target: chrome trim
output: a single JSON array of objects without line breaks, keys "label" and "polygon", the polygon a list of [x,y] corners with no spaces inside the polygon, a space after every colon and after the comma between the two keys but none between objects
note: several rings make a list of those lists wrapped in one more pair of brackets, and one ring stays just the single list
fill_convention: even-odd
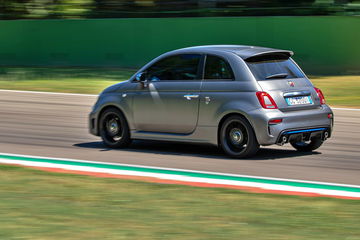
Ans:
[{"label": "chrome trim", "polygon": [[183,96],[185,97],[183,98],[187,98],[185,99],[190,100],[194,98],[198,98],[199,96],[200,95],[192,94],[187,94]]},{"label": "chrome trim", "polygon": [[292,92],[288,92],[283,94],[284,97],[288,97],[301,96],[307,96],[311,95],[311,92],[309,91],[296,91]]},{"label": "chrome trim", "polygon": [[205,99],[205,104],[209,104],[210,100],[211,101],[210,97],[206,96]]}]

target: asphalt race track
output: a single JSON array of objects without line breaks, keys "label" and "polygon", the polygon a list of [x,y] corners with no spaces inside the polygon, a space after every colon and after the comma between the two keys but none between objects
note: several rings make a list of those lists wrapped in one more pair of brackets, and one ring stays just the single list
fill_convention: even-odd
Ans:
[{"label": "asphalt race track", "polygon": [[87,128],[87,116],[97,96],[85,95],[73,95],[4,91],[0,91],[0,152],[20,154],[110,162],[173,168],[240,174],[271,177],[296,179],[360,185],[360,111],[340,110],[335,110],[335,131],[332,138],[327,141],[318,151],[311,153],[298,153],[289,145],[281,147],[277,146],[263,147],[255,158],[244,160],[229,159],[215,147],[204,145],[148,141],[135,141],[129,149],[116,150],[105,148],[99,138],[89,134]]}]

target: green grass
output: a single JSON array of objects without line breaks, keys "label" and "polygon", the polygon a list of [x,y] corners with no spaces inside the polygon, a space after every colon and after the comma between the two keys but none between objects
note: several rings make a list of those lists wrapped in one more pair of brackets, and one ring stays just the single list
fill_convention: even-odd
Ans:
[{"label": "green grass", "polygon": [[93,69],[85,68],[18,68],[15,67],[11,68],[0,68],[0,88],[3,89],[19,90],[42,91],[74,93],[99,94],[104,88],[111,85],[128,79],[137,70],[129,69],[115,69],[97,68]]},{"label": "green grass", "polygon": [[[80,93],[97,94],[108,86],[128,79],[136,70],[132,69],[78,68],[23,68],[10,67],[6,68],[0,68],[0,89],[23,90]],[[329,104],[334,106],[355,107],[360,107],[360,76],[314,76],[310,78],[316,86],[322,89]]]},{"label": "green grass", "polygon": [[324,198],[313,198],[263,194],[255,194],[232,190],[200,188],[186,186],[158,184],[124,180],[99,178],[66,174],[52,173],[12,166],[0,165],[0,239],[143,239],[258,239],[294,240],[301,239],[330,239],[360,239],[360,230],[359,226],[360,212],[359,201]]},{"label": "green grass", "polygon": [[311,79],[315,86],[316,86],[322,90],[328,103],[335,106],[354,107],[360,107],[360,76],[353,76],[339,76],[315,77],[311,78]]}]

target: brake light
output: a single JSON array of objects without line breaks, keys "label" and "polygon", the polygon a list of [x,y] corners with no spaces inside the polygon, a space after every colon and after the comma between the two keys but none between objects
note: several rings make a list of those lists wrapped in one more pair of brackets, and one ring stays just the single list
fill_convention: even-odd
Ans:
[{"label": "brake light", "polygon": [[325,98],[321,90],[315,87],[314,88],[320,100],[321,105],[322,104],[325,104],[326,103]]},{"label": "brake light", "polygon": [[259,91],[260,92],[256,92],[257,97],[261,106],[266,109],[276,109],[278,108],[274,100],[273,99],[267,92],[263,92]]}]

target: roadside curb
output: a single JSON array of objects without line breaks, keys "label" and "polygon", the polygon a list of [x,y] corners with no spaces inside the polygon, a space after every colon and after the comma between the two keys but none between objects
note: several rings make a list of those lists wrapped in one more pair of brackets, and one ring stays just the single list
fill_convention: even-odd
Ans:
[{"label": "roadside curb", "polygon": [[349,199],[356,199],[360,200],[360,186],[318,182],[260,177],[241,175],[206,172],[184,170],[180,169],[158,168],[154,167],[98,162],[70,159],[51,158],[23,155],[0,153],[0,163],[26,166],[48,171],[60,172],[64,172],[102,177],[110,177],[131,179],[170,184],[178,184],[205,187],[215,187],[237,189],[254,192],[271,193],[292,195],[313,196],[322,196]]}]

